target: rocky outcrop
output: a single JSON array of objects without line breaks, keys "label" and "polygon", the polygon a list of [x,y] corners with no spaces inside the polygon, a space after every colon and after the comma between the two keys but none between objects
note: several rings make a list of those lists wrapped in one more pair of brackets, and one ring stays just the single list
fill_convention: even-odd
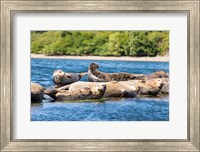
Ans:
[{"label": "rocky outcrop", "polygon": [[39,84],[35,83],[31,83],[31,102],[34,103],[41,103],[44,96],[44,87],[43,87]]}]

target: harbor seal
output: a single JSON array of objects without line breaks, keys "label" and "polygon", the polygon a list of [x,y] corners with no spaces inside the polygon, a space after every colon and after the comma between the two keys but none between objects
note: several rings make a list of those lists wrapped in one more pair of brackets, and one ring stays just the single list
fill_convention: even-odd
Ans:
[{"label": "harbor seal", "polygon": [[125,84],[121,81],[121,82],[116,81],[106,82],[83,82],[79,81],[69,85],[64,86],[60,88],[57,89],[60,90],[74,90],[81,89],[86,87],[91,88],[98,84],[106,84],[106,90],[104,96],[105,97],[119,97],[132,98],[137,96],[139,89],[138,87],[132,86]]},{"label": "harbor seal", "polygon": [[31,82],[31,102],[34,103],[41,103],[44,96],[44,89],[45,91],[44,86],[43,88],[40,84],[34,83]]},{"label": "harbor seal", "polygon": [[120,97],[129,98],[133,98],[137,96],[139,91],[139,87],[131,86],[127,85],[122,82],[116,81],[110,81],[112,82],[107,82],[106,85],[107,85],[107,89],[105,93],[104,97]]},{"label": "harbor seal", "polygon": [[85,73],[66,73],[61,70],[55,70],[53,73],[53,81],[56,85],[56,87],[60,87],[64,85],[70,84],[78,81],[84,76],[88,73],[87,72]]},{"label": "harbor seal", "polygon": [[101,72],[98,70],[99,66],[95,63],[91,63],[88,69],[88,81],[91,82],[101,82],[118,81],[124,81],[137,79],[142,80],[146,79],[145,78],[145,76],[141,74],[132,74],[123,72],[121,73],[107,73]]},{"label": "harbor seal", "polygon": [[95,99],[101,99],[103,97],[106,90],[106,85],[104,84],[98,84],[90,88],[87,87],[79,89],[73,90],[49,90],[45,91],[45,95],[46,94],[50,96],[56,100],[59,101],[67,101],[78,100]]},{"label": "harbor seal", "polygon": [[138,96],[143,95],[155,96],[159,94],[163,86],[168,82],[167,79],[168,78],[157,78],[159,79],[143,80],[134,80],[126,81],[122,82],[124,83],[131,86],[139,87],[140,89],[139,93],[138,91]]},{"label": "harbor seal", "polygon": [[146,77],[149,81],[151,79],[162,78],[168,78],[169,76],[169,74],[162,70],[161,71],[157,71],[148,75],[146,75]]},{"label": "harbor seal", "polygon": [[165,83],[160,91],[161,96],[162,95],[165,95],[169,94],[169,83],[166,83],[166,85]]}]

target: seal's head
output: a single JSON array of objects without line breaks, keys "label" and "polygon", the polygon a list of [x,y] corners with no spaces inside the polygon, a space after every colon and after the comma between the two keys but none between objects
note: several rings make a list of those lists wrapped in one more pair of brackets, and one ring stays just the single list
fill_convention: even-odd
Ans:
[{"label": "seal's head", "polygon": [[95,86],[95,90],[96,94],[100,94],[98,95],[103,96],[106,90],[106,84],[102,83],[103,84],[98,84]]},{"label": "seal's head", "polygon": [[98,64],[94,63],[91,63],[90,66],[90,70],[93,70],[91,71],[95,70],[99,68]]},{"label": "seal's head", "polygon": [[161,88],[163,87],[164,83],[163,83],[162,79],[158,78],[159,79],[153,79],[148,81],[148,85],[154,88],[162,89]]},{"label": "seal's head", "polygon": [[155,72],[156,76],[157,74],[159,78],[168,78],[170,76],[164,71],[163,70]]},{"label": "seal's head", "polygon": [[53,73],[53,82],[56,84],[61,84],[62,80],[62,79],[65,74],[62,70],[55,70]]}]

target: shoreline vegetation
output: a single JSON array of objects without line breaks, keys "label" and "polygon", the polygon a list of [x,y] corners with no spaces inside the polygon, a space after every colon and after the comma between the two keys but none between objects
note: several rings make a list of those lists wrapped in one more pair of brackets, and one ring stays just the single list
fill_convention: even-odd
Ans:
[{"label": "shoreline vegetation", "polygon": [[33,54],[32,52],[31,57],[31,58],[35,58],[48,59],[69,59],[76,60],[74,59],[85,60],[111,60],[128,61],[135,61],[152,62],[169,62],[169,56],[165,55],[167,56],[163,56],[147,57],[131,57],[123,56],[117,57],[97,56],[69,56],[65,55],[59,56],[50,56],[43,54]]},{"label": "shoreline vegetation", "polygon": [[119,57],[123,56],[138,57],[148,57],[165,56],[169,54],[169,31],[31,31],[31,53],[38,54],[45,54],[49,56],[60,56],[64,55],[71,56],[103,56]]}]

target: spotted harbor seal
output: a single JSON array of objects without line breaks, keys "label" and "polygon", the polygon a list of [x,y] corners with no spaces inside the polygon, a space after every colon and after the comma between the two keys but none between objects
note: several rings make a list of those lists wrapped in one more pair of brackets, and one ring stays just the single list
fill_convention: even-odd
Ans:
[{"label": "spotted harbor seal", "polygon": [[161,95],[165,95],[169,94],[169,83],[168,83],[164,84],[164,85],[161,90],[160,93]]},{"label": "spotted harbor seal", "polygon": [[141,74],[132,74],[123,72],[121,73],[107,73],[101,72],[98,70],[99,66],[95,63],[91,63],[88,69],[88,81],[91,82],[101,82],[118,81],[124,81],[137,79],[142,80],[146,79],[145,78],[145,76]]},{"label": "spotted harbor seal", "polygon": [[122,82],[125,83],[132,86],[132,85],[136,87],[139,87],[140,89],[139,93],[137,94],[140,95],[148,95],[155,96],[159,94],[162,88],[165,84],[166,83],[168,82],[166,78],[157,78],[159,79],[143,80],[134,80],[126,81]]},{"label": "spotted harbor seal", "polygon": [[56,85],[56,87],[61,87],[61,86],[73,83],[79,81],[82,77],[86,75],[88,73],[66,73],[61,70],[55,70],[53,73],[53,81]]},{"label": "spotted harbor seal", "polygon": [[31,102],[34,103],[41,103],[44,96],[44,86],[43,88],[40,84],[34,83],[31,82]]},{"label": "spotted harbor seal", "polygon": [[151,79],[162,78],[168,78],[169,76],[169,74],[162,70],[161,71],[157,71],[153,73],[146,75],[146,77],[149,81]]},{"label": "spotted harbor seal", "polygon": [[46,90],[45,93],[46,94],[50,96],[56,100],[59,101],[65,101],[70,100],[68,101],[77,100],[96,99],[101,99],[103,97],[106,90],[106,85],[104,84],[98,84],[90,88],[87,87],[79,89],[73,90]]},{"label": "spotted harbor seal", "polygon": [[106,91],[104,95],[104,97],[123,97],[132,98],[137,96],[139,89],[138,87],[128,85],[123,83],[123,81],[119,82],[118,81],[104,82],[83,82],[79,81],[69,85],[64,86],[60,88],[57,89],[60,90],[73,90],[82,89],[86,87],[91,88],[98,84],[106,84]]}]

